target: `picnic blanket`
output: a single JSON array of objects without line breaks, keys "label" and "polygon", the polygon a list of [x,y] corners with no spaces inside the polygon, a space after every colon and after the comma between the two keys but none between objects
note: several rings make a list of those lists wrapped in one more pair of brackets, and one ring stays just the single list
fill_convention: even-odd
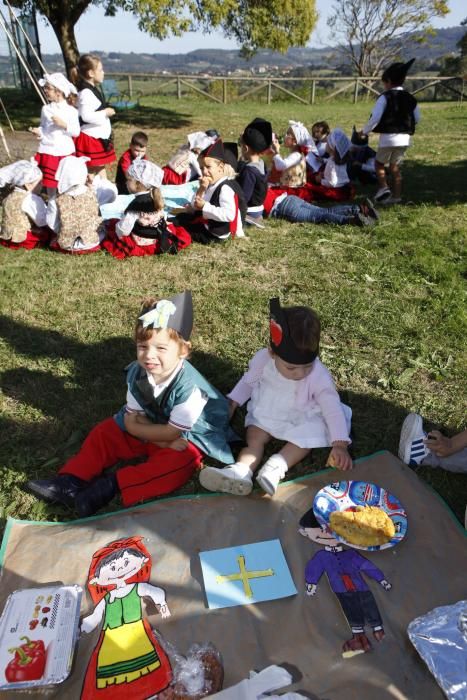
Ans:
[{"label": "picnic blanket", "polygon": [[[351,475],[329,469],[281,485],[273,500],[255,491],[249,498],[212,494],[164,499],[121,512],[69,523],[48,523],[8,520],[1,552],[0,607],[13,590],[53,582],[85,584],[91,556],[98,548],[121,537],[142,536],[153,561],[151,582],[165,590],[172,617],[148,614],[152,625],[183,654],[193,641],[212,641],[224,656],[226,688],[248,676],[249,669],[261,669],[271,664],[287,665],[297,682],[290,688],[317,700],[417,700],[442,700],[442,692],[409,641],[406,630],[410,621],[437,606],[452,604],[465,596],[465,573],[467,569],[466,533],[442,500],[413,471],[388,452],[380,452],[358,461]],[[314,597],[305,595],[304,570],[307,561],[319,550],[316,544],[298,534],[298,519],[311,507],[315,493],[325,485],[346,477],[373,482],[387,489],[403,503],[408,517],[408,535],[394,548],[364,554],[383,571],[393,589],[385,592],[375,581],[367,579],[382,614],[386,637],[369,652],[343,660],[340,646],[350,635],[347,623],[324,576]],[[297,595],[259,604],[207,610],[198,552],[279,538],[297,590]],[[96,631],[80,638],[76,660],[71,677],[47,695],[52,698],[78,699],[87,662],[98,637]],[[87,593],[81,610],[84,616],[93,608]],[[22,692],[8,692],[0,697],[22,698],[27,696]]]},{"label": "picnic blanket", "polygon": [[[181,185],[162,185],[160,189],[164,199],[166,213],[169,214],[172,208],[181,207],[191,202],[194,194],[199,186],[198,181],[194,181]],[[134,194],[118,195],[114,202],[106,204],[100,206],[101,215],[105,220],[114,218],[118,219],[122,218],[126,208],[134,198]]]}]

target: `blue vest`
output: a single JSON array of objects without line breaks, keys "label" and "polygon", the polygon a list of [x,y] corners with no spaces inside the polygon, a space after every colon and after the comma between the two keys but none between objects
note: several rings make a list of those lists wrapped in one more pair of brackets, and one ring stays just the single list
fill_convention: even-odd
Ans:
[{"label": "blue vest", "polygon": [[[149,382],[146,371],[135,361],[126,368],[128,389],[143,409],[147,417],[156,424],[167,424],[173,407],[187,400],[196,387],[209,398],[199,418],[189,432],[184,432],[183,436],[197,447],[206,455],[223,463],[229,464],[234,461],[228,442],[234,436],[229,426],[228,403],[227,399],[204,378],[190,363],[185,360],[180,370],[166,389],[159,396],[154,397],[152,388]],[[120,428],[125,431],[124,421],[125,407],[123,407],[114,417]]]}]

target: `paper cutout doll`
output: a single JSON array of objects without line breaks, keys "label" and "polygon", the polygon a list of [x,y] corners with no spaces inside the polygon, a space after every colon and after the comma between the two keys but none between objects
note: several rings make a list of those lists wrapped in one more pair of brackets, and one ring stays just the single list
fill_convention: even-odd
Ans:
[{"label": "paper cutout doll", "polygon": [[173,678],[170,661],[155,636],[148,621],[143,619],[141,598],[151,598],[164,618],[170,617],[163,590],[148,583],[151,572],[151,557],[138,536],[112,542],[94,553],[88,575],[88,590],[96,606],[92,614],[84,618],[81,625],[82,632],[89,633],[103,621],[101,633],[88,665],[81,695],[81,700],[126,700],[130,697],[134,700],[149,698],[167,687]]},{"label": "paper cutout doll", "polygon": [[301,517],[299,533],[318,544],[324,545],[324,549],[319,550],[307,563],[305,571],[306,593],[311,596],[316,594],[318,582],[325,572],[331,588],[339,601],[352,633],[352,638],[344,643],[342,649],[344,658],[348,658],[356,654],[367,652],[371,649],[371,644],[365,633],[365,624],[371,626],[375,640],[379,642],[385,637],[381,616],[375,599],[361,573],[374,579],[387,591],[391,589],[391,584],[386,580],[382,571],[357,551],[351,549],[345,550],[340,542],[336,540],[331,531],[318,523],[312,508]]}]

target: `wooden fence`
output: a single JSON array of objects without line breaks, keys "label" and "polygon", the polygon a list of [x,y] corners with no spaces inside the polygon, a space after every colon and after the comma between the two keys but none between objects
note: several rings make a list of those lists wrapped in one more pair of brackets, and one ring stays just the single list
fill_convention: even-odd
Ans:
[{"label": "wooden fence", "polygon": [[[379,78],[371,77],[314,76],[301,78],[293,77],[221,76],[199,75],[179,75],[140,73],[105,73],[109,77],[115,78],[129,98],[141,97],[146,95],[171,94],[181,100],[186,93],[193,92],[217,103],[225,104],[238,101],[255,95],[269,104],[279,97],[283,99],[284,95],[303,104],[314,104],[320,101],[325,102],[348,93],[354,103],[372,94],[378,95],[382,92]],[[465,95],[465,82],[463,78],[446,76],[409,76],[406,83],[412,94],[423,93],[422,97],[427,101],[435,101],[446,94],[462,103]]]}]

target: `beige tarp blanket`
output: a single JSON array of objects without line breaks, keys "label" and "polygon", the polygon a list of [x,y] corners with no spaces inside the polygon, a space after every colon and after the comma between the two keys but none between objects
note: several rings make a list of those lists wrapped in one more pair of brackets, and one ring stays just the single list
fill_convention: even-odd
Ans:
[{"label": "beige tarp blanket", "polygon": [[[281,486],[274,500],[256,493],[248,498],[212,495],[166,499],[118,513],[69,524],[47,524],[10,521],[4,543],[3,573],[0,582],[0,607],[13,590],[53,582],[84,584],[93,552],[111,540],[140,534],[153,557],[152,582],[164,588],[173,617],[163,620],[156,613],[149,618],[166,639],[184,652],[193,641],[212,641],[223,654],[226,673],[225,688],[247,676],[250,669],[260,669],[272,663],[285,664],[298,680],[292,688],[320,700],[441,700],[443,694],[410,643],[405,630],[411,620],[437,606],[451,604],[465,597],[467,576],[467,542],[465,532],[438,496],[392,454],[383,451],[358,462],[350,477],[378,483],[399,498],[408,512],[408,534],[397,547],[368,555],[394,586],[388,593],[374,581],[367,579],[383,616],[386,638],[380,643],[373,643],[373,652],[342,660],[341,644],[351,636],[337,600],[323,576],[314,597],[307,597],[304,588],[304,567],[319,546],[297,533],[298,519],[311,506],[315,493],[325,484],[342,479],[342,473],[329,469]],[[274,539],[280,538],[298,592],[297,596],[255,605],[214,610],[206,608],[198,551]],[[97,631],[81,638],[72,677],[47,696],[69,700],[79,698],[84,669],[98,635]],[[10,691],[0,697],[32,697]],[[90,598],[84,597],[83,612],[90,612]]]}]

